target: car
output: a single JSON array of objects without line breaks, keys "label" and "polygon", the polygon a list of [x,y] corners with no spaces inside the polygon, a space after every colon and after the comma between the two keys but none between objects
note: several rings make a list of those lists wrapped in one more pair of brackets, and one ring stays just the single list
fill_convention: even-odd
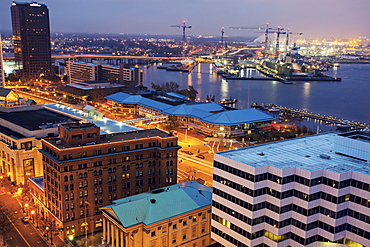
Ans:
[{"label": "car", "polygon": [[201,159],[205,159],[205,156],[201,154],[197,154],[199,155],[196,155],[196,157]]},{"label": "car", "polygon": [[28,216],[24,216],[21,221],[24,223],[28,223],[29,221],[29,217]]}]

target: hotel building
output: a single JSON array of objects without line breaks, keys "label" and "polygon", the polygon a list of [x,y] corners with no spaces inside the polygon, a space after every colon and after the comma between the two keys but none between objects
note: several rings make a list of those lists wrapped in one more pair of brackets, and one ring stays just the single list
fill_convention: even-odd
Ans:
[{"label": "hotel building", "polygon": [[161,188],[137,195],[114,201],[114,204],[101,208],[103,215],[103,242],[107,245],[112,246],[129,247],[165,247],[180,246],[203,247],[208,246],[215,242],[210,237],[211,208],[212,196],[212,189],[206,186],[193,181],[185,182]]},{"label": "hotel building", "polygon": [[355,131],[340,134],[328,133],[265,144],[215,154],[214,167],[212,217],[212,238],[224,246],[235,246],[242,247],[251,246],[258,247],[299,246],[370,246],[370,132]]},{"label": "hotel building", "polygon": [[177,152],[180,147],[177,144],[177,137],[157,129],[137,130],[111,134],[107,134],[93,123],[73,123],[59,125],[59,137],[42,139],[42,159],[44,167],[44,189],[46,205],[43,206],[45,210],[37,210],[45,213],[44,217],[55,223],[56,229],[63,228],[62,235],[63,239],[82,235],[100,230],[102,226],[102,216],[99,208],[110,204],[115,200],[176,183],[177,169]]}]

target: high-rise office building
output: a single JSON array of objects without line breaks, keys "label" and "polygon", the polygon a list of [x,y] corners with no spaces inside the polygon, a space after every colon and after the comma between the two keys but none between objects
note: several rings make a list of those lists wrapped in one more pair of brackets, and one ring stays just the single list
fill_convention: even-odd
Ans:
[{"label": "high-rise office building", "polygon": [[264,144],[215,154],[212,205],[212,238],[224,246],[253,247],[312,246],[369,246],[370,230],[370,132],[354,131],[342,134],[328,133]]},{"label": "high-rise office building", "polygon": [[4,68],[3,59],[2,46],[2,42],[1,33],[0,35],[0,87],[4,87],[5,83],[5,79]]},{"label": "high-rise office building", "polygon": [[11,8],[12,23],[15,60],[22,69],[22,76],[27,77],[38,77],[43,73],[51,71],[51,48],[50,39],[49,16],[48,7],[44,4],[40,4],[36,2],[29,3],[21,2],[13,2]]}]

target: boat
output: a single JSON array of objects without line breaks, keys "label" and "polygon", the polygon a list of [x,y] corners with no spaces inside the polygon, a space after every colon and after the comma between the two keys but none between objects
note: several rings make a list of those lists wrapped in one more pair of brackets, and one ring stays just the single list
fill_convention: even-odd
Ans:
[{"label": "boat", "polygon": [[268,112],[280,112],[280,108],[276,107],[272,106],[274,107],[268,108]]},{"label": "boat", "polygon": [[343,120],[342,122],[336,125],[337,129],[342,131],[346,131],[351,129],[352,125],[351,125],[349,120]]},{"label": "boat", "polygon": [[213,63],[214,71],[216,74],[225,74],[224,67],[224,65],[220,63],[216,62]]}]

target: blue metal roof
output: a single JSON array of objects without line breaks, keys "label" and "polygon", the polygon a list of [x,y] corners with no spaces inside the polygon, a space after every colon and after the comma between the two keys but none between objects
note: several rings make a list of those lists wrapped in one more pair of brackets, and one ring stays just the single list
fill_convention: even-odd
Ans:
[{"label": "blue metal roof", "polygon": [[247,108],[249,109],[244,109],[227,111],[219,112],[201,119],[203,121],[207,123],[221,125],[237,125],[246,123],[250,123],[267,121],[271,121],[275,119],[273,115],[253,108]]},{"label": "blue metal roof", "polygon": [[206,186],[193,181],[187,181],[182,183],[177,184],[152,191],[116,200],[113,205],[101,208],[104,211],[113,216],[125,227],[129,227],[141,223],[148,225],[158,222],[180,215],[211,205],[212,199],[212,189]]},{"label": "blue metal roof", "polygon": [[132,95],[120,92],[104,97],[107,99],[122,104],[137,104],[154,109],[164,114],[178,116],[193,117],[210,124],[221,125],[236,125],[248,123],[270,121],[275,119],[273,115],[253,108],[236,110],[227,110],[220,104],[213,102],[193,103],[186,103],[174,106],[140,96],[141,95]]}]

